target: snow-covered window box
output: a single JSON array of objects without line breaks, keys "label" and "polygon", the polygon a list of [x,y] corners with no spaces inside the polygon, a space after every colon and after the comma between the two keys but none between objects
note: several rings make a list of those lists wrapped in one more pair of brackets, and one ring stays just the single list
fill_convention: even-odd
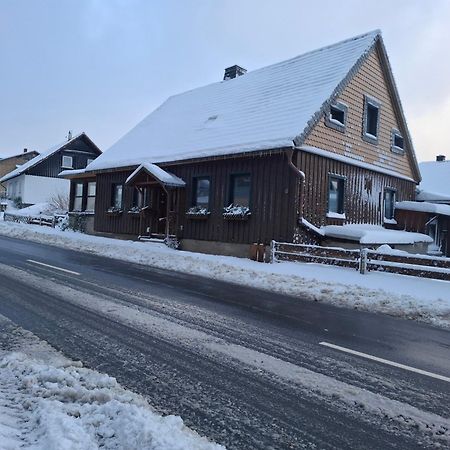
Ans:
[{"label": "snow-covered window box", "polygon": [[384,221],[383,219],[384,224],[395,225],[397,225],[397,221],[393,218],[388,218],[384,217]]},{"label": "snow-covered window box", "polygon": [[197,219],[205,219],[209,217],[210,213],[210,212],[206,207],[200,206],[193,206],[186,211],[186,215],[188,218]]},{"label": "snow-covered window box", "polygon": [[223,216],[225,219],[234,220],[247,220],[251,214],[251,213],[250,209],[246,206],[234,205],[232,204],[224,208],[223,212]]},{"label": "snow-covered window box", "polygon": [[126,212],[131,215],[136,215],[138,216],[142,212],[144,208],[137,206],[133,206]]},{"label": "snow-covered window box", "polygon": [[107,209],[107,214],[110,215],[118,215],[122,214],[123,210],[120,208],[118,208],[113,206]]}]

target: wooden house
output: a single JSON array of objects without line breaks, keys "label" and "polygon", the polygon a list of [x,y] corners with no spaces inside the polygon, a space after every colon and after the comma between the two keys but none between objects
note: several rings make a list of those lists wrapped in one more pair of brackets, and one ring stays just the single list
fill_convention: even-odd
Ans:
[{"label": "wooden house", "polygon": [[9,199],[19,201],[22,205],[27,206],[34,204],[47,202],[57,195],[69,197],[70,182],[57,176],[63,169],[84,169],[92,161],[102,153],[84,132],[72,137],[69,133],[68,139],[37,155],[23,164],[15,168],[0,178],[0,182],[6,189],[6,194]]},{"label": "wooden house", "polygon": [[420,174],[398,93],[380,32],[374,31],[299,56],[283,62],[248,72],[236,65],[226,69],[224,80],[171,97],[90,165],[87,171],[65,172],[61,175],[72,180],[71,206],[73,211],[87,204],[89,183],[96,185],[95,212],[90,229],[96,233],[134,237],[168,237],[178,241],[184,249],[246,256],[252,243],[268,244],[272,241],[320,242],[326,238],[325,226],[361,223],[382,226],[393,222],[394,202],[413,199]]},{"label": "wooden house", "polygon": [[450,161],[446,161],[445,155],[438,155],[435,161],[431,161],[423,162],[419,164],[422,176],[422,180],[419,186],[416,201],[412,202],[404,201],[396,204],[395,217],[399,228],[414,232],[424,233],[430,236],[432,240],[428,246],[428,253],[434,255],[441,255],[450,257],[450,241],[449,237],[450,223]]}]

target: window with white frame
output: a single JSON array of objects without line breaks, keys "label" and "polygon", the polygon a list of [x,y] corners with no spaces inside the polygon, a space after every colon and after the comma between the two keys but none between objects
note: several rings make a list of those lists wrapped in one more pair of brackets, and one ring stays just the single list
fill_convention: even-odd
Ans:
[{"label": "window with white frame", "polygon": [[68,169],[72,169],[73,167],[73,157],[71,156],[63,155],[62,158],[62,167]]},{"label": "window with white frame", "polygon": [[404,139],[400,132],[398,130],[394,129],[392,130],[391,145],[391,149],[393,152],[403,154],[405,150],[404,149]]},{"label": "window with white frame", "polygon": [[384,220],[392,220],[394,219],[395,197],[395,190],[391,188],[385,188],[384,191]]},{"label": "window with white frame", "polygon": [[76,211],[80,211],[82,210],[83,192],[83,183],[77,183],[76,182],[75,187],[73,210]]},{"label": "window with white frame", "polygon": [[87,165],[88,165],[94,161],[94,159],[92,158],[88,158],[87,161]]},{"label": "window with white frame", "polygon": [[363,132],[363,136],[364,140],[374,144],[378,143],[379,126],[380,116],[380,103],[376,100],[366,95],[364,98],[364,115]]},{"label": "window with white frame", "polygon": [[87,194],[86,207],[86,211],[94,211],[95,209],[96,188],[96,182],[88,182],[87,185]]}]

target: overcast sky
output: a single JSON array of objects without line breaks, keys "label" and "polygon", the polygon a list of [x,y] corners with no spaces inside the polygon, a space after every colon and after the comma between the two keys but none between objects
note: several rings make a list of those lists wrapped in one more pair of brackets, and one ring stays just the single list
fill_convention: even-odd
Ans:
[{"label": "overcast sky", "polygon": [[23,148],[43,150],[63,140],[69,129],[75,132],[86,131],[102,150],[106,149],[170,95],[222,79],[224,67],[237,64],[252,70],[379,27],[382,31],[419,160],[429,160],[439,153],[450,155],[450,0],[375,0],[371,1],[233,0],[160,0],[0,0],[0,157],[17,152]]}]

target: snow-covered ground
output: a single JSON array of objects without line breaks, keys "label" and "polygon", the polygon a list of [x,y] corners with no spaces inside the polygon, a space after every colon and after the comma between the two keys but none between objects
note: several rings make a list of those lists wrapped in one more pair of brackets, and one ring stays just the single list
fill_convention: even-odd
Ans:
[{"label": "snow-covered ground", "polygon": [[0,235],[22,238],[43,243],[165,269],[174,270],[255,287],[314,301],[329,303],[338,306],[377,312],[423,321],[436,325],[450,328],[450,282],[376,272],[363,275],[352,269],[313,264],[283,262],[272,264],[265,264],[233,257],[202,254],[173,250],[161,244],[127,241],[41,227],[0,221]]},{"label": "snow-covered ground", "polygon": [[0,338],[0,447],[5,450],[23,448],[37,450],[92,450],[102,448],[106,449],[211,450],[225,448],[208,441],[186,427],[180,417],[172,416],[163,417],[155,413],[144,398],[121,387],[114,378],[83,367],[80,362],[71,361],[32,334],[14,327],[0,315],[1,325],[10,328]]}]

